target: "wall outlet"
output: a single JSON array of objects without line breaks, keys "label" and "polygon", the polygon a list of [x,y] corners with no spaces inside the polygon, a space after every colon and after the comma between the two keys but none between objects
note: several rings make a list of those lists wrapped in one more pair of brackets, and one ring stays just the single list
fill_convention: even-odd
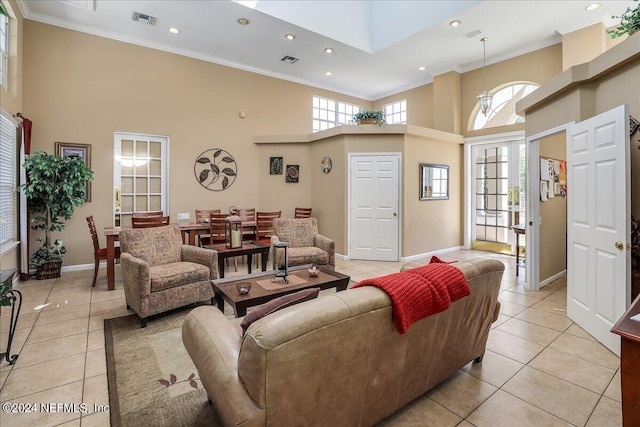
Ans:
[{"label": "wall outlet", "polygon": [[178,220],[189,220],[190,218],[190,213],[178,213]]}]

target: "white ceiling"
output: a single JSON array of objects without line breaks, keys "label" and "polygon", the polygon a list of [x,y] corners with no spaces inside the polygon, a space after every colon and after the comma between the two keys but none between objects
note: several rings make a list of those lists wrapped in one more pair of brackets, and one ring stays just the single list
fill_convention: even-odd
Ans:
[{"label": "white ceiling", "polygon": [[[482,66],[482,37],[487,37],[487,62],[492,63],[558,43],[562,35],[599,22],[609,26],[618,22],[612,17],[638,5],[633,1],[600,1],[601,7],[593,11],[584,11],[590,0],[544,1],[505,0],[443,1],[430,0],[362,1],[289,1],[262,0],[253,8],[228,0],[17,0],[23,15],[29,19],[272,76],[367,99],[373,100],[430,82],[435,75],[453,70],[464,72]],[[153,16],[158,19],[154,26],[132,20],[133,11]],[[281,60],[285,55],[300,59],[292,64]],[[181,29],[180,35],[169,34],[169,26]],[[251,24],[243,26],[237,23],[238,18],[247,18]],[[459,27],[448,26],[453,18],[462,21]],[[295,41],[285,40],[284,34],[295,34]],[[334,54],[324,53],[325,47],[333,47]],[[427,66],[427,71],[418,71],[418,66]],[[466,36],[477,30],[478,34],[471,37]]]}]

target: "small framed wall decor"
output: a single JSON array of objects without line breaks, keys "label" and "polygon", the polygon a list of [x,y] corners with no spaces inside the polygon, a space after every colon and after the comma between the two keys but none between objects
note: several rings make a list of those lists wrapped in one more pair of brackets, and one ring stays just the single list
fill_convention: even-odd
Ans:
[{"label": "small framed wall decor", "polygon": [[[55,142],[55,146],[56,156],[65,157],[72,155],[77,155],[83,160],[87,168],[91,169],[91,144],[84,144],[61,142]],[[85,198],[85,202],[91,202],[91,181],[87,181],[86,185]]]},{"label": "small framed wall decor", "polygon": [[321,164],[321,168],[324,173],[327,174],[331,171],[332,167],[332,161],[330,157],[328,156],[326,156],[322,159]]},{"label": "small framed wall decor", "polygon": [[285,181],[289,183],[298,183],[299,181],[299,165],[287,165],[286,168],[286,174]]},{"label": "small framed wall decor", "polygon": [[270,169],[270,175],[279,175],[283,174],[283,157],[270,157],[269,167]]}]

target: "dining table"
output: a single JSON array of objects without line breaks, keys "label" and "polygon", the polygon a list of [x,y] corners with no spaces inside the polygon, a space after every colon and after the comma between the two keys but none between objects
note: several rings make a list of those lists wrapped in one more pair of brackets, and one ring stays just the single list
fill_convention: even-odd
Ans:
[{"label": "dining table", "polygon": [[[110,226],[104,228],[104,233],[107,243],[107,271],[108,291],[115,290],[115,249],[116,243],[119,239],[119,234],[121,230],[132,228],[129,226]],[[183,243],[196,246],[196,235],[209,234],[210,228],[208,223],[178,223],[182,235]],[[242,223],[243,234],[250,233],[252,229],[255,234],[256,225],[256,221],[247,221]]]}]

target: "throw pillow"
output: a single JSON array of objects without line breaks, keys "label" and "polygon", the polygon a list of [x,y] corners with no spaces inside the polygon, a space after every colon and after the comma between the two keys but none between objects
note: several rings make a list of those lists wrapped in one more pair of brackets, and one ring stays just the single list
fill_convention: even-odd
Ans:
[{"label": "throw pillow", "polygon": [[276,298],[264,304],[255,307],[245,316],[241,323],[241,326],[243,330],[243,335],[252,323],[270,314],[279,310],[299,303],[317,298],[319,294],[320,288],[310,288]]},{"label": "throw pillow", "polygon": [[438,263],[451,264],[456,262],[458,261],[445,261],[441,259],[436,256],[432,256],[431,260],[430,260],[429,264]]}]

